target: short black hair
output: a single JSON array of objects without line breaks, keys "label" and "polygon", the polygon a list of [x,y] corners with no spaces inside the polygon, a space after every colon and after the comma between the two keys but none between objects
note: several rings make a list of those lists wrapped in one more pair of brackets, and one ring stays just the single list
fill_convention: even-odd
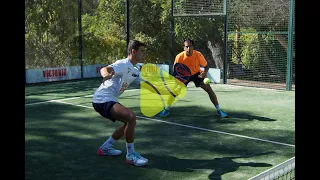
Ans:
[{"label": "short black hair", "polygon": [[189,38],[185,39],[184,38],[184,42],[188,41],[192,43],[192,45],[194,45],[194,41]]},{"label": "short black hair", "polygon": [[127,52],[129,56],[132,52],[132,49],[137,50],[138,50],[139,47],[142,46],[146,47],[147,46],[146,44],[141,42],[137,40],[130,40],[128,44]]}]

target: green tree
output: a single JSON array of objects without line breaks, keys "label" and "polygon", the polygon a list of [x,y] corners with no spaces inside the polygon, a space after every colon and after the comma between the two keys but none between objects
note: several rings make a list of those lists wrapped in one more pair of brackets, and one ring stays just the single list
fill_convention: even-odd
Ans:
[{"label": "green tree", "polygon": [[69,65],[73,65],[72,58],[77,54],[77,44],[75,43],[77,28],[77,4],[75,1],[67,0],[38,0],[30,1],[25,1],[25,40],[26,52],[25,56],[26,62],[26,68],[32,68],[51,67]]},{"label": "green tree", "polygon": [[126,57],[126,43],[125,38],[126,36],[124,24],[125,25],[124,13],[125,9],[124,5],[124,1],[114,0],[100,0],[96,7],[84,12],[82,16],[83,36],[84,58],[84,64],[108,64],[113,62],[117,59],[124,58]]}]

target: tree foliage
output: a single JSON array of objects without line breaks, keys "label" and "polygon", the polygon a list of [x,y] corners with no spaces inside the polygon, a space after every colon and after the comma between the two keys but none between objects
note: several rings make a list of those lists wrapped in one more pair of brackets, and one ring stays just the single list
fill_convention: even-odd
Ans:
[{"label": "tree foliage", "polygon": [[[79,48],[78,1],[70,0],[25,0],[25,7],[26,68],[32,68],[79,65]],[[118,59],[126,57],[126,31],[125,0],[82,0],[82,20],[83,64],[100,64],[111,63]],[[171,4],[170,0],[129,0],[130,39],[138,39],[148,44],[148,55],[144,62],[161,63],[171,63]],[[288,31],[289,18],[289,0],[228,0],[228,29],[233,32],[237,24],[243,31],[260,32]],[[221,68],[223,57],[224,20],[222,16],[212,16],[208,17],[174,17],[175,37],[173,44],[174,55],[182,50],[183,39],[192,38],[196,43],[196,48],[203,53],[212,66]],[[264,43],[264,47],[271,47],[264,52],[271,52],[270,61],[285,49],[287,37],[279,34],[275,38],[271,35],[262,37],[263,41],[247,36],[242,36],[247,45],[243,49],[245,61],[250,68],[259,65],[259,58],[257,54],[262,48],[256,42]],[[223,9],[223,0],[195,1],[197,0],[181,1],[175,0],[178,9],[191,12],[205,13],[205,7],[214,6],[218,9]],[[278,51],[269,51],[280,45],[284,47]],[[180,3],[191,3],[196,5],[183,7]],[[280,64],[273,62],[275,68],[279,70]]]},{"label": "tree foliage", "polygon": [[71,63],[72,57],[78,54],[75,41],[76,37],[77,21],[77,5],[74,1],[58,0],[29,0],[25,2],[25,11],[26,17],[25,21],[26,57],[26,68],[63,65],[67,62]]}]

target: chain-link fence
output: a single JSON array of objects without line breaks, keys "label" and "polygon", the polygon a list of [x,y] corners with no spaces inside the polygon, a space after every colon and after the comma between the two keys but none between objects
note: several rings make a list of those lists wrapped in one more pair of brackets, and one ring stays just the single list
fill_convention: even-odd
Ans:
[{"label": "chain-link fence", "polygon": [[[190,38],[195,41],[195,49],[200,51],[206,58],[210,68],[220,69],[223,83],[245,85],[289,90],[294,89],[295,66],[294,43],[294,0],[277,1],[271,0],[174,0],[167,1],[157,0],[132,1],[128,0],[44,0],[42,1],[25,1],[25,39],[26,48],[25,55],[26,79],[32,79],[30,71],[37,71],[34,77],[44,77],[46,81],[50,81],[98,77],[99,68],[116,60],[126,57],[126,46],[129,39],[138,39],[148,44],[148,56],[143,63],[167,64],[172,65],[175,55],[183,50],[183,39]],[[26,81],[26,83],[32,83],[37,81]]]},{"label": "chain-link fence", "polygon": [[228,55],[226,60],[228,65],[228,83],[233,84],[280,89],[294,89],[295,79],[294,81],[295,67],[294,44],[294,1],[290,0],[283,1],[269,0],[229,0],[227,18],[228,34],[227,49]]}]

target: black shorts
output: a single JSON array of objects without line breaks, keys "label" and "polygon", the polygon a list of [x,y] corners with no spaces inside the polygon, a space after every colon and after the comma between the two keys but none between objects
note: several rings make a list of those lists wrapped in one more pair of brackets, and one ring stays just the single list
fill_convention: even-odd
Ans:
[{"label": "black shorts", "polygon": [[192,74],[189,80],[190,81],[188,81],[184,83],[187,87],[187,84],[191,81],[193,81],[196,87],[200,87],[201,83],[203,83],[204,78],[201,78],[197,76],[200,75],[200,72],[197,73],[193,75]]},{"label": "black shorts", "polygon": [[102,116],[108,119],[109,119],[114,122],[117,120],[115,119],[114,119],[111,115],[110,111],[111,109],[114,105],[115,104],[119,102],[109,101],[109,102],[101,103],[92,103],[93,107],[95,110],[97,112]]}]

